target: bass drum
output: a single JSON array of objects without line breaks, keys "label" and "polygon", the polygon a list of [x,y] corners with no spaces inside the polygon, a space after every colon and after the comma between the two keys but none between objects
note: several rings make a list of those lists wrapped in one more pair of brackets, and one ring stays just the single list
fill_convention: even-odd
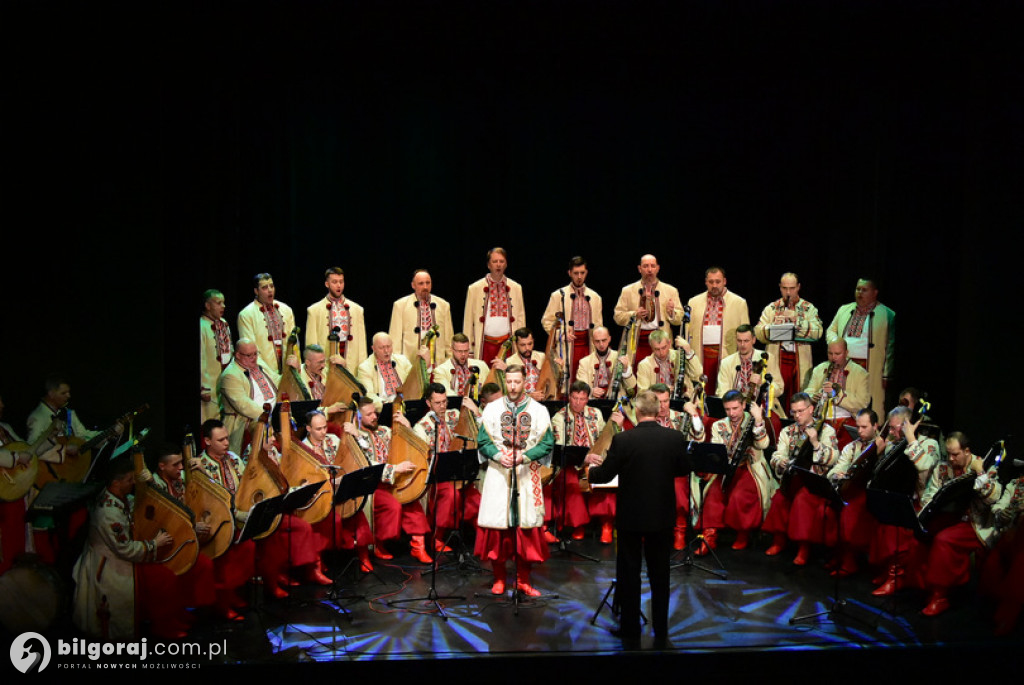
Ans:
[{"label": "bass drum", "polygon": [[67,587],[53,568],[43,563],[34,554],[21,557],[6,573],[0,576],[0,622],[6,631],[14,635],[30,631],[42,633],[53,625],[62,610],[66,608]]}]

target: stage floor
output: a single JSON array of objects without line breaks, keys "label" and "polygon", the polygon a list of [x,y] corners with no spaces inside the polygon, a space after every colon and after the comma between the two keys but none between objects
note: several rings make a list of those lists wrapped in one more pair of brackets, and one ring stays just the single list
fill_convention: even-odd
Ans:
[{"label": "stage floor", "polygon": [[[601,604],[615,578],[614,546],[600,544],[589,534],[586,540],[571,543],[567,550],[591,556],[596,562],[552,548],[552,558],[534,568],[533,583],[546,596],[512,605],[506,598],[490,596],[491,574],[451,566],[438,572],[437,593],[462,597],[442,600],[446,621],[430,602],[419,601],[393,606],[393,601],[429,596],[430,569],[402,554],[386,564],[375,559],[376,573],[360,577],[349,575],[343,584],[346,598],[331,599],[327,588],[304,586],[294,588],[288,599],[252,603],[242,624],[215,623],[197,626],[190,638],[228,641],[228,663],[280,663],[459,659],[484,656],[518,659],[528,656],[573,657],[604,655],[680,655],[713,654],[729,668],[729,657],[818,651],[848,655],[922,650],[999,650],[1022,643],[1022,626],[1009,636],[992,639],[991,604],[978,598],[972,586],[953,594],[953,608],[936,619],[919,614],[925,602],[923,593],[907,589],[888,602],[872,596],[869,574],[863,572],[839,583],[839,596],[847,600],[841,614],[795,621],[798,616],[828,610],[837,585],[825,569],[821,549],[805,568],[792,565],[795,548],[775,558],[763,555],[769,539],[754,537],[751,549],[731,550],[732,535],[725,532],[718,553],[724,574],[715,575],[689,565],[673,569],[670,611],[670,646],[655,651],[650,627],[646,627],[639,649],[627,650],[607,631],[616,625],[609,606]],[[695,559],[702,567],[719,568],[711,556]],[[649,591],[644,581],[644,608],[649,607]]]}]

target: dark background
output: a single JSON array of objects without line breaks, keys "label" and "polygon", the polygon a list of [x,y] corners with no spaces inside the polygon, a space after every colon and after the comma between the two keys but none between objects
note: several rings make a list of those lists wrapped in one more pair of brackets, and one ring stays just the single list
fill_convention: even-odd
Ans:
[{"label": "dark background", "polygon": [[897,385],[927,388],[940,423],[972,433],[979,451],[1009,430],[1017,339],[1022,117],[1019,4],[1006,2],[839,2],[336,3],[230,3],[191,12],[176,4],[153,4],[137,10],[49,3],[5,3],[3,8],[5,176],[2,285],[6,303],[0,384],[8,421],[21,430],[50,370],[68,375],[82,420],[97,426],[145,400],[153,406],[142,422],[168,438],[198,421],[196,327],[201,291],[214,286],[226,292],[230,324],[251,297],[251,275],[268,270],[302,327],[305,307],[322,296],[325,267],[345,268],[348,295],[367,309],[367,335],[387,327],[392,301],[408,293],[413,268],[430,268],[436,294],[451,301],[458,330],[467,285],[484,274],[486,250],[497,243],[510,251],[509,275],[524,285],[528,324],[536,330],[550,291],[565,285],[568,257],[584,254],[609,320],[621,286],[636,280],[640,254],[657,254],[664,278],[687,298],[703,290],[703,270],[712,263],[726,268],[730,288],[747,299],[753,318],[777,295],[779,274],[795,269],[826,327],[864,273],[879,279],[881,301],[897,311]]}]

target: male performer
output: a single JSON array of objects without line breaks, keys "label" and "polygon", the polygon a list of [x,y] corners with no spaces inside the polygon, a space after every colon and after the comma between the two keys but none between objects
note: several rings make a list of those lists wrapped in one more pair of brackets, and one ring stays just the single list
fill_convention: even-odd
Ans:
[{"label": "male performer", "polygon": [[592,482],[601,483],[619,476],[619,504],[616,519],[618,534],[617,570],[619,603],[621,608],[621,621],[617,635],[625,641],[637,641],[640,635],[640,592],[641,552],[645,556],[652,595],[652,624],[657,642],[665,643],[668,636],[669,583],[670,571],[669,560],[673,534],[675,495],[671,484],[675,475],[675,462],[687,450],[687,439],[677,431],[664,429],[658,425],[659,401],[653,392],[639,392],[635,404],[638,423],[635,429],[618,434],[613,438],[606,460],[595,454],[587,455],[587,463],[592,465],[589,474]]},{"label": "male performer", "polygon": [[432,351],[428,357],[428,364],[431,370],[447,359],[453,335],[453,327],[449,302],[431,294],[432,282],[430,274],[423,268],[414,272],[412,283],[413,293],[395,301],[392,310],[389,332],[398,352],[410,359],[418,355],[425,335],[436,324],[439,335],[432,340]]},{"label": "male performer", "polygon": [[[923,436],[919,438],[916,433],[924,417],[915,422],[911,422],[912,412],[910,408],[901,404],[890,411],[888,415],[889,428],[886,451],[906,439],[904,458],[910,461],[917,472],[917,479],[912,496],[915,510],[921,510],[920,501],[933,470],[940,460],[940,449],[936,440]],[[915,552],[918,544],[914,536],[903,529],[886,524],[878,524],[868,559],[874,564],[888,565],[888,573],[874,580],[881,585],[872,592],[877,596],[888,596],[905,585],[903,561]]]},{"label": "male performer", "polygon": [[272,276],[268,273],[260,273],[253,277],[255,300],[247,305],[238,315],[238,330],[240,338],[247,338],[256,344],[261,361],[269,368],[280,374],[283,367],[285,354],[283,348],[288,337],[295,326],[294,314],[289,306],[275,299],[276,288]]},{"label": "male performer", "polygon": [[361,363],[356,373],[357,380],[366,388],[368,396],[383,403],[393,402],[413,367],[413,362],[402,354],[394,353],[392,339],[387,333],[379,332],[373,336],[372,354]]},{"label": "male performer", "polygon": [[716,390],[720,359],[736,351],[735,331],[739,325],[750,323],[746,300],[728,290],[725,272],[721,267],[711,266],[705,272],[706,291],[689,299],[692,319],[687,338],[693,348],[703,372],[709,380],[708,394],[717,394],[722,391]]},{"label": "male performer", "polygon": [[[434,501],[435,517],[434,525],[435,551],[442,552],[452,551],[445,542],[448,532],[457,528],[459,522],[471,521],[475,524],[480,502],[480,495],[474,484],[469,481],[457,489],[451,481],[437,484]],[[454,445],[460,414],[459,409],[447,409],[447,396],[444,386],[437,383],[431,383],[426,389],[424,397],[428,413],[414,427],[414,431],[428,443],[433,462],[436,454],[457,449]],[[463,436],[475,440],[475,435]]]},{"label": "male performer", "polygon": [[[29,415],[27,419],[28,442],[33,445],[46,430],[51,428],[53,421],[59,410],[68,409],[57,417],[65,424],[62,435],[90,439],[98,435],[100,431],[93,431],[87,430],[80,420],[75,410],[68,408],[71,397],[70,385],[59,375],[50,375],[45,379],[44,384],[45,393],[39,404]],[[69,454],[76,454],[74,446],[68,445]],[[116,433],[121,434],[119,428]]]},{"label": "male performer", "polygon": [[663,330],[652,331],[649,340],[651,354],[643,359],[636,367],[636,383],[639,391],[650,389],[654,384],[664,384],[671,389],[675,388],[679,366],[679,354],[685,358],[684,391],[688,396],[692,394],[693,381],[698,380],[701,374],[699,363],[689,344],[680,336],[675,339],[679,349],[672,349],[672,338]]},{"label": "male performer", "polygon": [[[799,543],[799,550],[792,563],[799,566],[806,565],[809,559],[812,543],[821,543],[833,546],[836,539],[834,510],[822,498],[812,494],[804,487],[795,482],[789,493],[778,490],[772,498],[770,508],[762,529],[773,534],[773,544],[765,553],[770,556],[781,554],[789,538]],[[771,459],[771,465],[781,479],[805,443],[810,442],[812,471],[823,476],[836,460],[839,453],[834,429],[824,422],[820,433],[814,428],[813,404],[808,393],[796,393],[791,398],[791,411],[794,421],[781,432],[777,448]]]},{"label": "male performer", "polygon": [[895,312],[878,302],[878,290],[876,282],[871,279],[860,279],[857,283],[854,302],[840,307],[827,330],[826,337],[828,343],[841,338],[847,340],[849,357],[866,369],[870,379],[871,402],[868,406],[880,414],[884,411],[886,387],[894,369],[895,349]]},{"label": "male performer", "polygon": [[[778,360],[782,384],[791,394],[804,390],[812,368],[812,351],[810,342],[797,342],[791,339],[814,341],[819,340],[823,332],[823,326],[815,306],[800,297],[800,283],[795,273],[787,272],[780,279],[779,285],[782,297],[765,307],[754,329],[757,339],[767,345],[766,350],[771,358]],[[788,411],[788,397],[783,397],[783,408]]]},{"label": "male performer", "polygon": [[[551,423],[555,445],[591,447],[595,444],[604,427],[605,423],[600,411],[587,405],[591,390],[589,386],[581,381],[576,381],[570,388],[568,407],[563,407],[552,418]],[[573,529],[572,539],[581,540],[584,536],[584,527],[591,521],[579,482],[579,474],[574,466],[560,470],[544,495],[548,511],[545,520],[551,525],[563,526]],[[611,520],[609,519],[602,530],[601,539],[604,544],[610,544],[612,540]],[[547,532],[545,536],[548,542],[557,542],[557,538],[552,539]]]},{"label": "male performer", "polygon": [[230,434],[230,450],[240,454],[248,430],[263,413],[265,405],[275,405],[280,375],[265,363],[259,355],[257,344],[244,336],[237,341],[234,357],[221,375],[218,382],[218,394],[221,405],[221,420]]},{"label": "male performer", "polygon": [[464,313],[463,332],[470,338],[471,355],[489,364],[498,354],[501,344],[510,337],[515,329],[527,322],[521,285],[505,276],[507,254],[503,247],[495,247],[488,251],[488,275],[468,286]]},{"label": "male performer", "polygon": [[[254,576],[256,546],[253,540],[249,539],[244,542],[232,544],[228,550],[214,560],[216,608],[221,617],[234,621],[245,620],[236,610],[246,607],[246,602],[238,595],[238,590]],[[240,485],[245,468],[239,456],[229,449],[230,441],[229,432],[222,422],[212,419],[203,423],[201,429],[204,451],[188,465],[190,469],[200,470],[216,484],[233,496]],[[236,507],[233,511],[236,529],[240,531],[248,517],[248,511],[239,511]]]},{"label": "male performer", "polygon": [[479,388],[483,383],[487,375],[487,365],[476,359],[470,358],[470,343],[468,337],[462,333],[457,333],[452,338],[450,358],[435,368],[434,381],[445,387],[447,394],[451,396],[461,396],[468,399],[478,396]]},{"label": "male performer", "polygon": [[[579,361],[576,379],[587,383],[591,388],[592,397],[596,399],[606,398],[615,376],[618,358],[618,351],[610,349],[611,336],[607,328],[601,326],[593,329],[593,352]],[[635,395],[637,382],[632,370],[632,365],[627,354],[623,361],[619,390],[619,394]]]},{"label": "male performer", "polygon": [[[686,402],[683,413],[670,408],[671,388],[665,384],[657,383],[649,387],[659,401],[659,409],[655,418],[658,424],[684,433],[687,439],[702,442],[705,434],[703,423],[693,402]],[[685,538],[688,525],[687,521],[690,513],[690,476],[680,476],[675,478],[676,506],[676,516],[674,546],[678,551],[686,546]],[[683,431],[688,418],[690,426],[688,431]]]},{"label": "male performer", "polygon": [[515,589],[529,596],[540,596],[540,592],[530,585],[530,572],[532,564],[548,559],[549,551],[541,532],[545,512],[540,471],[541,461],[549,458],[554,443],[547,409],[524,393],[524,367],[515,365],[506,369],[507,396],[500,401],[491,402],[484,408],[478,438],[478,449],[481,456],[488,459],[481,500],[475,553],[483,559],[491,561],[494,575],[491,594],[502,595],[506,588],[506,560],[514,555],[517,560]]},{"label": "male performer", "polygon": [[[861,486],[855,492],[845,495],[847,502],[840,515],[840,531],[839,535],[840,553],[836,568],[831,571],[831,575],[847,576],[857,571],[858,567],[857,555],[862,552],[867,552],[876,532],[875,518],[866,511],[866,488]],[[856,421],[858,439],[848,443],[843,447],[839,458],[828,474],[829,479],[835,483],[841,483],[851,475],[851,468],[859,456],[872,445],[878,457],[885,451],[885,441],[878,435],[878,416],[873,410],[862,408],[857,412]]]},{"label": "male performer", "polygon": [[928,528],[939,531],[919,547],[908,569],[910,583],[929,592],[928,601],[921,613],[927,616],[935,616],[947,611],[950,605],[948,594],[953,587],[966,584],[970,579],[971,555],[981,553],[995,544],[998,534],[991,511],[1001,494],[996,469],[985,473],[983,459],[971,453],[969,440],[964,433],[955,430],[946,439],[947,461],[939,463],[933,471],[922,497],[922,507],[926,507],[942,486],[957,478],[971,475],[975,476],[973,492],[965,512],[954,515],[937,515]]},{"label": "male performer", "polygon": [[[553,292],[542,318],[542,326],[545,332],[551,335],[553,329],[558,330],[564,325],[568,344],[572,349],[570,369],[571,375],[570,384],[575,381],[579,361],[593,351],[590,336],[591,331],[602,325],[603,320],[601,296],[586,286],[585,282],[588,274],[587,263],[583,257],[575,256],[570,260],[568,273],[570,277],[570,284]],[[556,314],[561,311],[563,324],[558,324]]]},{"label": "male performer", "polygon": [[[739,460],[731,477],[724,485],[717,477],[707,488],[725,488],[724,495],[725,504],[722,524],[738,532],[732,549],[741,550],[748,547],[750,532],[760,528],[769,509],[769,504],[777,486],[763,455],[763,450],[768,448],[769,441],[762,408],[756,404],[751,404],[749,413],[745,411],[745,399],[739,391],[730,390],[722,396],[726,418],[716,421],[711,428],[711,442],[726,445],[731,458]],[[705,542],[710,546],[717,537],[717,531],[708,530],[710,523],[705,513]],[[748,429],[750,433],[743,452],[738,452],[738,445]],[[705,499],[711,501],[711,496],[706,494]]]},{"label": "male performer", "polygon": [[852,440],[843,426],[854,422],[854,418],[861,409],[866,408],[870,401],[869,377],[862,367],[848,358],[846,340],[838,339],[828,344],[828,362],[820,364],[815,368],[805,389],[816,404],[823,400],[825,396],[833,396],[832,411],[829,422],[836,431],[840,450]]},{"label": "male performer", "polygon": [[505,360],[495,360],[491,363],[493,368],[504,370],[513,365],[521,366],[524,370],[524,392],[535,400],[540,401],[544,399],[544,393],[538,389],[538,380],[546,359],[545,354],[534,350],[534,339],[530,328],[523,327],[515,330],[515,344],[516,352]]},{"label": "male performer", "polygon": [[204,306],[200,321],[201,415],[202,421],[212,418],[218,418],[220,411],[219,400],[217,396],[217,382],[221,373],[231,360],[233,351],[230,326],[223,316],[225,309],[224,295],[218,290],[211,289],[204,292],[203,297]]},{"label": "male performer", "polygon": [[[773,411],[782,412],[782,407],[779,399],[784,391],[784,387],[777,359],[766,353],[754,348],[755,340],[753,327],[748,324],[742,324],[737,327],[735,336],[737,351],[725,357],[719,365],[717,392],[722,396],[729,390],[737,390],[743,394],[747,400],[753,399],[768,373],[772,375],[772,391],[776,400],[773,406]],[[754,373],[753,364],[766,358],[767,363],[760,373]]]},{"label": "male performer", "polygon": [[[314,532],[323,539],[320,545],[325,552],[333,546],[347,550],[356,549],[361,569],[364,573],[372,573],[373,567],[369,552],[369,545],[373,542],[369,524],[362,509],[345,520],[332,506],[331,514],[313,526]],[[302,442],[319,462],[325,466],[334,464],[340,447],[340,438],[327,432],[327,418],[323,412],[314,410],[306,414],[307,436]],[[341,475],[324,470],[324,476],[340,479]]]},{"label": "male performer", "polygon": [[1019,476],[1006,483],[998,500],[992,507],[993,520],[1002,533],[997,543],[985,559],[980,586],[982,590],[996,599],[997,606],[993,617],[995,621],[994,635],[999,636],[1009,634],[1017,623],[1024,608],[1024,583],[1019,582],[1024,576],[1024,531],[1020,524],[1024,510],[1024,476]]},{"label": "male performer", "polygon": [[365,337],[364,310],[360,305],[344,296],[345,284],[344,271],[339,267],[331,267],[325,271],[325,286],[328,292],[324,298],[308,307],[307,312],[305,336],[305,345],[318,344],[323,350],[329,350],[332,336],[338,341],[338,353],[344,360],[342,365],[352,374],[356,374],[358,367],[367,356]]},{"label": "male performer", "polygon": [[[148,482],[150,486],[159,489],[172,499],[184,504],[186,486],[182,474],[184,467],[183,456],[179,447],[166,444],[159,447],[154,471],[143,470],[141,477],[137,476],[137,480]],[[194,607],[213,606],[216,600],[213,559],[200,552],[193,567],[178,577],[177,594],[183,607]],[[193,525],[200,545],[206,544],[212,532],[211,526],[205,521],[199,519],[200,511]]]},{"label": "male performer", "polygon": [[[381,543],[398,539],[404,531],[411,539],[411,555],[422,563],[429,564],[433,560],[427,553],[425,545],[425,535],[431,531],[423,507],[418,500],[400,504],[393,495],[392,488],[396,476],[413,472],[416,466],[408,460],[396,465],[388,464],[388,457],[392,440],[391,429],[378,423],[378,412],[372,398],[363,395],[358,401],[358,410],[360,418],[360,428],[356,429],[349,423],[344,424],[344,430],[354,436],[371,465],[386,464],[380,484],[373,497],[374,536],[375,540],[374,555],[383,560],[393,559],[393,555],[385,551]],[[392,420],[408,426],[408,420],[399,413]]]},{"label": "male performer", "polygon": [[621,292],[615,307],[613,318],[618,325],[626,326],[632,317],[636,317],[636,324],[639,328],[639,336],[634,361],[634,367],[652,352],[647,340],[653,331],[662,330],[672,339],[672,325],[681,325],[684,313],[678,291],[675,287],[658,280],[660,268],[655,255],[647,254],[642,256],[638,268],[641,279],[622,288]]},{"label": "male performer", "polygon": [[[151,540],[137,541],[132,539],[132,501],[129,497],[135,487],[135,477],[131,462],[126,456],[110,463],[106,485],[91,511],[88,541],[73,570],[76,584],[73,619],[76,627],[93,637],[109,640],[131,640],[137,638],[135,564],[155,561],[160,553],[170,548],[174,538],[162,530]],[[153,590],[173,588],[173,573],[166,569],[154,570],[152,575],[140,579],[144,584],[139,593],[140,607],[147,607],[160,599]]]}]

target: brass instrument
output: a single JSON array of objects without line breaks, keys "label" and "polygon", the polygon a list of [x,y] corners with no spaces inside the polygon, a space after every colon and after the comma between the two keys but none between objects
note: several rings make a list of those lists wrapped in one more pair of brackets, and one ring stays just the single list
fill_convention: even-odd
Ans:
[{"label": "brass instrument", "polygon": [[[878,459],[868,484],[869,488],[907,494],[913,496],[917,490],[918,476],[916,468],[905,454],[908,442],[904,434],[899,439],[887,445],[884,454]],[[918,419],[923,423],[931,406],[929,402],[920,400],[921,408]]]},{"label": "brass instrument", "polygon": [[734,476],[739,466],[747,456],[746,452],[752,443],[754,422],[752,416],[748,413],[752,404],[760,404],[764,402],[772,382],[771,374],[767,374],[764,381],[759,388],[756,397],[746,403],[745,414],[737,433],[733,436],[735,441],[731,443],[729,454],[728,470],[723,476],[723,491],[728,483]]},{"label": "brass instrument", "polygon": [[[199,545],[194,526],[195,522],[193,513],[167,493],[142,481],[137,480],[135,486],[135,499],[133,513],[133,535],[136,540],[151,540],[160,532],[167,532],[173,539],[172,547],[163,558],[156,559],[154,563],[160,563],[177,575],[182,575],[191,569],[198,557]],[[137,448],[133,455],[134,469],[137,477],[145,468],[142,450]]]},{"label": "brass instrument", "polygon": [[208,524],[211,530],[208,539],[201,541],[201,551],[212,559],[221,556],[233,543],[235,531],[233,511],[233,497],[227,489],[210,479],[202,469],[189,469],[189,464],[195,456],[195,449],[191,433],[185,436],[182,452],[186,468],[183,474],[185,481],[184,503],[196,515],[196,521]]},{"label": "brass instrument", "polygon": [[[813,465],[813,451],[811,442],[807,437],[806,432],[803,432],[798,441],[790,445],[790,458],[782,477],[780,484],[780,489],[785,497],[792,497],[795,493],[796,487],[793,481],[794,467],[810,470]],[[816,406],[812,416],[812,424],[820,439],[825,422],[832,405],[832,397],[828,396]]]}]

